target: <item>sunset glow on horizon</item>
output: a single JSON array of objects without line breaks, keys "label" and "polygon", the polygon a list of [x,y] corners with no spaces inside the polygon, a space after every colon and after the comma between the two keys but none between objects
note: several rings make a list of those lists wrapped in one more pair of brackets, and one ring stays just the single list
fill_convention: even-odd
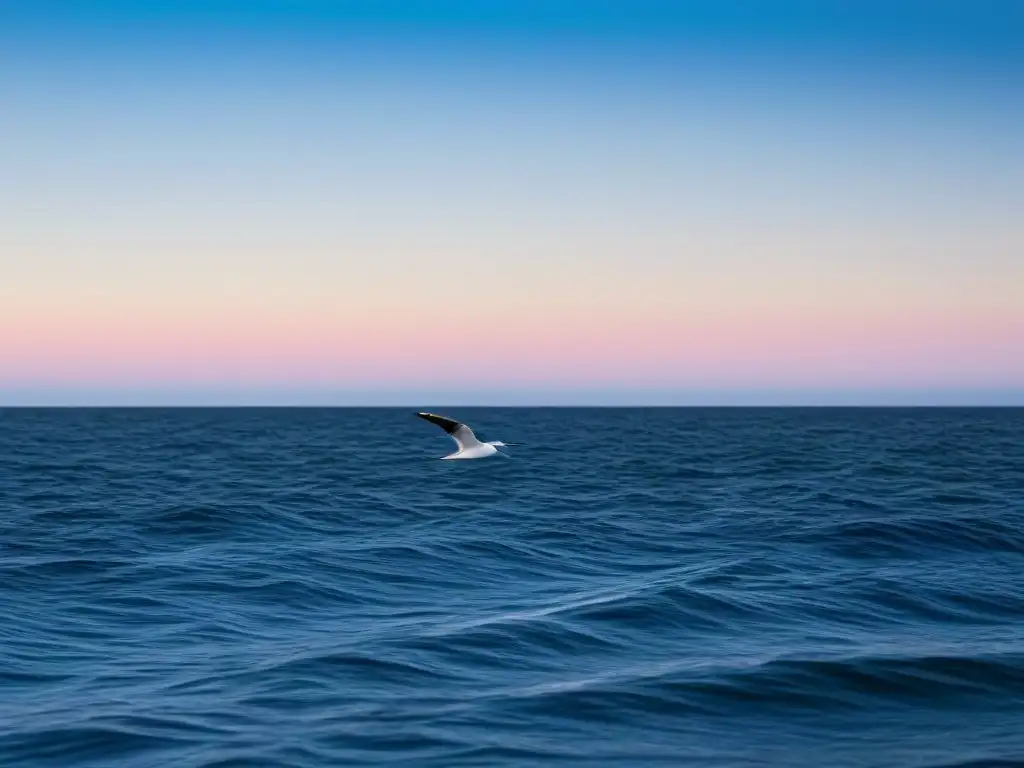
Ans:
[{"label": "sunset glow on horizon", "polygon": [[47,12],[17,1],[0,9],[0,169],[0,405],[89,400],[88,392],[133,392],[133,399],[175,402],[174,391],[331,392],[386,390],[404,396],[478,387],[571,394],[588,390],[688,392],[830,391],[997,392],[990,400],[1024,402],[1024,13],[1009,3],[864,4],[855,13],[838,4],[438,2],[432,11],[399,3],[215,2],[96,2],[90,11]]}]

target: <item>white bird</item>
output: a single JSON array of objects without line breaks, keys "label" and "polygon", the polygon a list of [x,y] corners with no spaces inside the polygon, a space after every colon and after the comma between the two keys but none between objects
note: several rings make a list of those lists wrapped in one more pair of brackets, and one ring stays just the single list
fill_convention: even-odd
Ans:
[{"label": "white bird", "polygon": [[482,458],[500,453],[496,448],[511,445],[500,441],[481,442],[476,437],[472,430],[464,424],[449,418],[430,413],[420,412],[417,416],[441,427],[455,442],[458,447],[458,451],[440,458],[445,459],[471,459]]}]

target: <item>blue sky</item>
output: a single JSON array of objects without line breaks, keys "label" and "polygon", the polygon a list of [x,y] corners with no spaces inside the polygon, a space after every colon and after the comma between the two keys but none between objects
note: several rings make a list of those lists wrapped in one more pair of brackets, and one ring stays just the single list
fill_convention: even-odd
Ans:
[{"label": "blue sky", "polygon": [[0,267],[0,402],[413,402],[422,400],[604,402],[1024,402],[1024,223],[1024,4],[1017,2],[582,2],[428,2],[192,1],[175,2],[6,2],[0,6]]}]

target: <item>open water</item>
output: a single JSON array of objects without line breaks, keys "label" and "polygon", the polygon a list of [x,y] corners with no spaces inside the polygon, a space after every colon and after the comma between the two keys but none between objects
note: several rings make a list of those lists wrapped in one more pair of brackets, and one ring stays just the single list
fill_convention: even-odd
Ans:
[{"label": "open water", "polygon": [[1024,409],[468,409],[440,410],[470,423],[481,438],[520,442],[505,458],[445,463],[451,440],[407,409],[122,409],[8,410],[0,414],[0,767],[75,767],[410,766],[1009,766],[1024,762]]}]

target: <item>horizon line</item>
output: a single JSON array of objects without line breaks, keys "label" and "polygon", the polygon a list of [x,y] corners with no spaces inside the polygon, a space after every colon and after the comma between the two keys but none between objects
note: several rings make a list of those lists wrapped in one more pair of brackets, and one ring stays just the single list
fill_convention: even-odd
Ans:
[{"label": "horizon line", "polygon": [[894,409],[912,408],[979,409],[1024,409],[1024,401],[969,402],[965,401],[931,402],[868,402],[756,402],[682,403],[629,402],[613,403],[575,403],[541,402],[532,403],[480,402],[471,403],[423,401],[419,403],[276,403],[266,402],[238,403],[216,402],[189,403],[177,402],[122,403],[108,402],[80,403],[0,403],[0,410],[135,410],[158,409],[187,410],[214,409],[336,410],[379,409],[383,410],[464,409],[734,409],[869,409],[875,408]]},{"label": "horizon line", "polygon": [[0,404],[0,416],[6,411],[221,411],[285,411],[408,410],[411,414],[421,409],[457,411],[500,410],[684,410],[701,411],[726,410],[776,410],[859,411],[882,410],[888,411],[911,410],[966,410],[977,411],[1024,410],[1023,403],[944,403],[938,404],[914,403],[802,404],[697,404],[683,405],[649,404],[577,404],[573,405],[557,404],[452,405],[436,406],[358,405],[318,405],[298,404],[294,405],[214,404],[193,405],[185,404],[143,404],[33,405],[29,404],[9,405]]},{"label": "horizon line", "polygon": [[1024,407],[1024,386],[931,388],[906,386],[898,387],[827,389],[792,387],[770,387],[745,390],[734,388],[604,388],[481,388],[477,390],[448,387],[427,387],[402,391],[397,389],[329,388],[255,387],[251,389],[227,387],[85,387],[80,389],[49,386],[0,386],[0,408],[429,408],[649,408],[784,407],[789,408],[860,407]]}]

